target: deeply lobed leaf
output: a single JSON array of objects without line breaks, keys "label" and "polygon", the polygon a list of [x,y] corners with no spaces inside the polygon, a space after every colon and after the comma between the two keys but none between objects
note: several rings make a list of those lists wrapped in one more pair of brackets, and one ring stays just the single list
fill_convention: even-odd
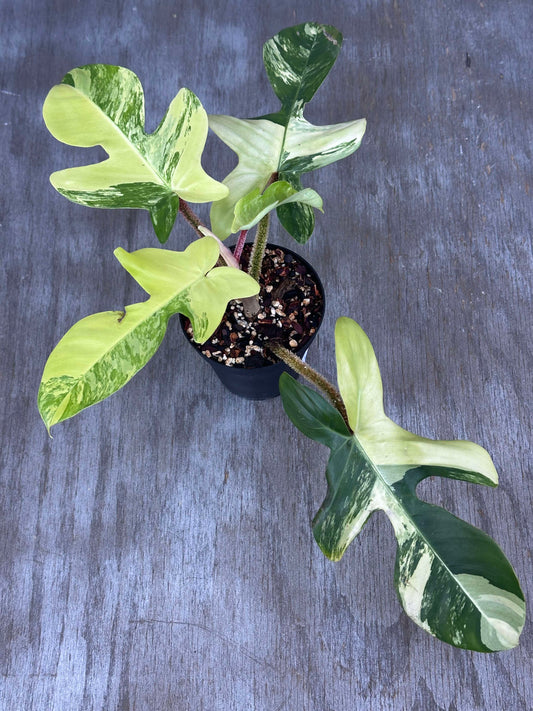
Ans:
[{"label": "deeply lobed leaf", "polygon": [[70,145],[85,147],[101,145],[110,157],[99,163],[58,171],[51,175],[51,183],[63,195],[74,202],[94,207],[117,208],[143,208],[149,210],[157,237],[162,243],[167,240],[179,208],[179,197],[196,203],[217,200],[227,195],[227,188],[207,175],[200,165],[208,128],[207,116],[197,97],[187,89],[182,89],[171,103],[165,116],[155,132],[147,135],[144,130],[144,95],[138,76],[123,67],[101,64],[93,64],[74,69],[63,78],[62,83],[52,88],[44,102],[43,115],[48,129],[59,140]]},{"label": "deeply lobed leaf", "polygon": [[[335,28],[314,23],[306,23],[282,31],[264,45],[264,63],[271,84],[282,105],[278,112],[253,119],[237,119],[229,116],[209,115],[209,126],[239,157],[238,165],[223,181],[230,191],[227,197],[213,204],[211,211],[212,230],[221,238],[226,238],[233,230],[234,209],[239,200],[253,191],[263,192],[273,173],[281,173],[281,178],[300,191],[299,175],[326,165],[349,155],[359,147],[366,127],[365,119],[333,125],[315,127],[303,118],[303,108],[315,93],[333,65],[341,46],[342,36]],[[278,208],[278,214],[285,228],[300,242],[306,242],[315,224],[312,215],[303,202],[294,202]]]},{"label": "deeply lobed leaf", "polygon": [[116,258],[150,296],[147,301],[127,306],[124,311],[108,311],[89,316],[76,323],[63,337],[52,352],[45,366],[38,396],[39,411],[48,429],[55,424],[104,399],[122,387],[144,366],[157,350],[164,336],[169,318],[176,313],[182,313],[191,320],[196,342],[203,342],[215,331],[231,299],[249,297],[258,293],[259,285],[247,274],[232,267],[215,267],[219,254],[218,243],[211,237],[205,237],[194,242],[181,252],[158,249],[143,249],[130,253],[120,248],[115,251]]},{"label": "deeply lobed leaf", "polygon": [[489,455],[482,447],[466,441],[445,442],[423,438],[402,429],[384,414],[381,377],[373,349],[362,329],[352,319],[340,318],[336,325],[336,350],[339,388],[347,411],[351,433],[338,412],[318,394],[284,374],[279,383],[284,407],[290,419],[307,436],[330,447],[330,454],[326,474],[329,492],[313,522],[314,535],[323,552],[333,560],[338,560],[374,510],[383,509],[390,518],[398,543],[394,583],[405,611],[421,627],[444,641],[457,646],[484,652],[505,650],[516,646],[525,620],[524,597],[513,569],[495,542],[482,532],[439,507],[425,503],[416,497],[416,485],[427,476],[438,476],[496,486],[497,475]]}]

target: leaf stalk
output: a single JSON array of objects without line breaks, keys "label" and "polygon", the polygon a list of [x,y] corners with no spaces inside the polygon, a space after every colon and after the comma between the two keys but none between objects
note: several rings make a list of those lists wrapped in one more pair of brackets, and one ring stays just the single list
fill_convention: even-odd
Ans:
[{"label": "leaf stalk", "polygon": [[267,213],[259,222],[250,257],[250,261],[248,269],[248,274],[257,281],[259,281],[265,251],[268,239],[269,226],[270,220],[270,213]]},{"label": "leaf stalk", "polygon": [[269,342],[268,347],[276,356],[290,367],[294,371],[300,375],[324,393],[335,408],[339,411],[349,430],[351,431],[345,406],[341,396],[336,387],[317,371],[307,364],[293,352],[284,347],[278,342]]},{"label": "leaf stalk", "polygon": [[191,208],[187,202],[181,198],[179,198],[179,211],[186,220],[193,228],[200,237],[202,237],[205,235],[199,230],[199,226],[206,227],[201,220]]},{"label": "leaf stalk", "polygon": [[238,263],[240,260],[248,231],[249,230],[241,230],[239,237],[233,251],[234,256]]}]

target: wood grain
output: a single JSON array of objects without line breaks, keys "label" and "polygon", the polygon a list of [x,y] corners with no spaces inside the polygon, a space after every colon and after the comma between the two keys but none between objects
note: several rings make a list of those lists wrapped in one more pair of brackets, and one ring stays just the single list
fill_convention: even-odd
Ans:
[{"label": "wood grain", "polygon": [[[145,2],[89,3],[24,1],[0,4],[0,120],[3,184],[0,206],[3,243],[1,332],[2,470],[0,482],[0,708],[7,711],[144,710],[241,711],[433,710],[532,709],[533,645],[529,621],[518,649],[490,656],[456,650],[431,638],[402,615],[392,584],[395,542],[384,516],[375,515],[340,563],[328,563],[313,541],[309,523],[325,493],[325,449],[303,439],[283,416],[279,401],[249,403],[227,395],[172,326],[157,356],[120,394],[61,426],[50,441],[36,411],[36,391],[46,356],[69,325],[86,314],[131,303],[140,293],[111,257],[114,246],[131,249],[155,245],[147,212],[94,210],[68,203],[49,186],[48,173],[101,155],[57,143],[46,131],[39,113],[48,89],[74,66],[101,61],[126,65],[139,75],[146,91],[148,129],[154,129],[180,85],[197,92],[209,112],[251,116],[277,109],[261,65],[261,42],[285,26],[311,19],[336,25],[346,37],[339,61],[306,114],[311,122],[328,123],[366,116],[369,130],[357,155],[309,176],[306,182],[324,197],[325,210],[312,241],[300,250],[321,272],[328,298],[326,321],[308,359],[326,375],[334,376],[333,325],[340,314],[358,319],[373,341],[383,373],[388,413],[405,427],[426,436],[473,439],[490,449],[502,479],[495,491],[456,482],[425,481],[422,494],[484,529],[501,544],[531,598],[532,251],[531,247],[532,43],[533,6],[529,0],[508,3],[398,0],[272,3]],[[212,137],[205,168],[221,178],[232,166],[232,155]],[[182,249],[191,237],[185,224],[175,227],[169,246]]]}]

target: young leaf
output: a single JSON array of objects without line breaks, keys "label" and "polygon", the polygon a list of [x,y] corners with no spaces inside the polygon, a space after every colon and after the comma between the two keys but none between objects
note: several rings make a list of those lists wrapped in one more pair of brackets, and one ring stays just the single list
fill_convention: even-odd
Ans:
[{"label": "young leaf", "polygon": [[[305,244],[313,233],[315,224],[315,218],[313,209],[308,205],[299,202],[280,206],[276,209],[278,218],[285,230],[300,244]],[[294,189],[298,191],[302,190],[302,184],[299,176],[294,174],[280,172],[278,176],[280,180],[285,180],[291,184]]]},{"label": "young leaf", "polygon": [[257,189],[240,199],[235,206],[234,217],[232,228],[232,233],[244,229],[248,230],[260,221],[263,216],[279,206],[297,203],[316,208],[322,211],[322,200],[316,191],[309,188],[297,191],[287,181],[276,181],[267,187],[263,194]]},{"label": "young leaf", "polygon": [[195,341],[202,343],[216,330],[230,299],[251,297],[259,292],[259,285],[247,274],[232,267],[215,267],[219,254],[218,244],[212,237],[204,237],[190,244],[183,253],[160,249],[143,249],[130,253],[120,248],[114,251],[117,259],[151,297],[146,301],[127,306],[124,311],[108,311],[89,316],[76,323],[59,342],[46,363],[38,395],[39,410],[48,429],[55,424],[104,399],[126,384],[152,357],[163,339],[170,316],[179,312],[191,319]]},{"label": "young leaf", "polygon": [[383,509],[391,520],[398,544],[395,572],[395,585],[405,611],[420,626],[443,641],[459,647],[486,652],[509,649],[517,645],[525,618],[524,598],[514,571],[497,544],[484,533],[439,507],[421,501],[416,495],[417,484],[430,475],[495,486],[497,475],[488,453],[478,445],[464,441],[434,441],[417,436],[396,425],[384,414],[381,377],[372,346],[361,328],[352,319],[340,318],[335,331],[339,388],[347,411],[352,433],[348,429],[339,412],[318,394],[284,374],[279,382],[284,407],[290,419],[307,436],[326,445],[331,451],[327,467],[328,494],[313,522],[313,532],[320,547],[329,558],[338,560],[374,510]]},{"label": "young leaf", "polygon": [[342,34],[333,26],[307,23],[284,29],[264,44],[263,51],[263,59],[267,75],[274,92],[282,104],[280,112],[288,117],[300,110],[310,101],[324,80],[336,60],[342,44]]},{"label": "young leaf", "polygon": [[171,103],[166,115],[154,133],[146,134],[144,130],[144,93],[138,77],[127,68],[95,63],[74,69],[63,78],[62,83],[52,88],[44,102],[43,115],[48,129],[59,140],[70,145],[86,147],[101,145],[110,157],[99,163],[59,171],[51,174],[52,185],[63,195],[74,202],[94,207],[117,208],[143,208],[149,210],[157,237],[162,242],[167,241],[179,208],[179,197],[196,203],[217,200],[227,195],[227,188],[207,175],[201,167],[201,157],[207,134],[207,116],[197,97],[187,89],[182,89]]},{"label": "young leaf", "polygon": [[[238,165],[223,181],[229,189],[229,195],[212,206],[211,217],[213,231],[222,239],[232,232],[233,215],[236,202],[253,190],[263,191],[273,173],[283,173],[282,178],[297,186],[300,174],[326,165],[349,155],[359,147],[366,125],[365,119],[334,125],[315,127],[303,118],[303,107],[313,96],[332,66],[340,49],[342,37],[336,29],[311,22],[284,30],[264,45],[264,64],[271,83],[282,105],[278,112],[254,119],[241,120],[229,116],[215,115],[209,116],[209,126],[239,157]],[[310,225],[309,212],[298,202],[282,207],[283,224],[298,241],[303,242],[308,238]]]}]

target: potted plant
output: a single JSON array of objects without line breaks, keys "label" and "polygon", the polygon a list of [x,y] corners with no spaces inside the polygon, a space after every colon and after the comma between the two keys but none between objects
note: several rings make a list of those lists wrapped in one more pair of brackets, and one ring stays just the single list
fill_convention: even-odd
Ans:
[{"label": "potted plant", "polygon": [[[323,311],[323,293],[319,280],[310,274],[306,261],[295,262],[294,255],[274,247],[265,261],[270,214],[275,208],[281,223],[300,244],[306,242],[314,229],[314,208],[322,209],[321,197],[312,189],[301,187],[300,175],[348,155],[359,147],[366,125],[364,120],[320,127],[311,125],[303,116],[303,110],[329,72],[340,50],[342,36],[335,28],[310,23],[283,30],[263,46],[266,72],[282,107],[278,112],[246,121],[228,116],[209,116],[209,125],[239,156],[238,166],[220,183],[207,175],[200,165],[208,127],[208,117],[196,96],[187,89],[180,90],[154,134],[144,133],[144,96],[139,80],[129,69],[106,65],[89,65],[72,70],[49,92],[42,110],[47,127],[57,139],[76,146],[102,145],[110,157],[100,163],[58,171],[51,175],[52,185],[67,198],[84,205],[113,208],[131,207],[148,209],[159,242],[166,242],[179,212],[188,221],[200,239],[181,253],[146,248],[129,255],[119,248],[115,256],[150,295],[148,302],[89,317],[73,327],[54,349],[45,368],[39,394],[39,409],[48,428],[106,397],[124,385],[156,353],[171,315],[178,312],[188,319],[192,339],[201,345],[217,331],[214,344],[205,347],[206,357],[234,367],[246,381],[245,393],[239,384],[233,390],[252,397],[276,396],[279,373],[275,366],[265,390],[261,377],[250,376],[249,364],[260,370],[275,359],[264,345],[276,335],[297,352],[307,345],[319,326]],[[195,215],[188,202],[213,202],[210,230]],[[232,233],[239,236],[233,253],[221,243]],[[252,248],[244,245],[248,231],[257,224],[257,233]],[[214,266],[220,256],[227,266]],[[265,288],[258,297],[260,279]],[[240,269],[245,260],[247,271]]]},{"label": "potted plant", "polygon": [[[340,318],[335,329],[339,390],[297,356],[317,331],[323,312],[323,288],[308,264],[291,251],[267,243],[270,216],[275,209],[283,227],[301,244],[314,232],[314,210],[323,208],[317,192],[301,186],[301,174],[351,154],[359,145],[366,126],[363,120],[322,127],[311,126],[303,117],[303,110],[333,65],[343,40],[335,28],[309,23],[282,31],[264,45],[264,60],[269,80],[282,105],[279,112],[247,120],[224,116],[207,116],[198,99],[187,88],[180,91],[154,134],[144,133],[144,101],[139,79],[125,68],[94,64],[73,70],[49,94],[44,105],[45,124],[58,139],[77,146],[102,145],[110,157],[101,163],[60,171],[50,177],[55,188],[71,200],[90,206],[148,208],[156,235],[164,244],[179,212],[193,228],[197,238],[182,252],[150,247],[129,253],[119,247],[114,253],[121,264],[149,295],[148,301],[86,317],[69,329],[48,358],[39,391],[39,410],[48,429],[117,391],[150,359],[160,345],[171,315],[182,314],[183,326],[211,362],[220,360],[221,373],[241,373],[260,383],[251,395],[247,385],[227,383],[238,394],[256,397],[276,394],[281,366],[308,379],[325,397],[297,382],[285,371],[279,379],[283,405],[292,422],[306,435],[331,448],[327,471],[328,494],[314,522],[314,536],[327,557],[337,561],[372,512],[381,508],[389,514],[398,542],[395,582],[405,611],[423,628],[452,645],[480,651],[498,651],[516,646],[524,620],[524,600],[515,574],[497,545],[481,532],[442,509],[418,500],[414,489],[424,477],[435,475],[495,486],[498,477],[486,451],[469,442],[434,442],[406,432],[383,413],[381,377],[372,348],[363,331],[350,319]],[[220,183],[207,175],[200,165],[208,126],[239,155],[239,165]],[[212,202],[210,229],[201,223],[188,202]],[[262,360],[279,359],[283,365],[253,363],[259,348]],[[238,234],[233,252],[222,243],[231,234]],[[258,225],[253,245],[246,245],[247,231]],[[264,385],[261,374],[268,371],[276,386]]]}]

